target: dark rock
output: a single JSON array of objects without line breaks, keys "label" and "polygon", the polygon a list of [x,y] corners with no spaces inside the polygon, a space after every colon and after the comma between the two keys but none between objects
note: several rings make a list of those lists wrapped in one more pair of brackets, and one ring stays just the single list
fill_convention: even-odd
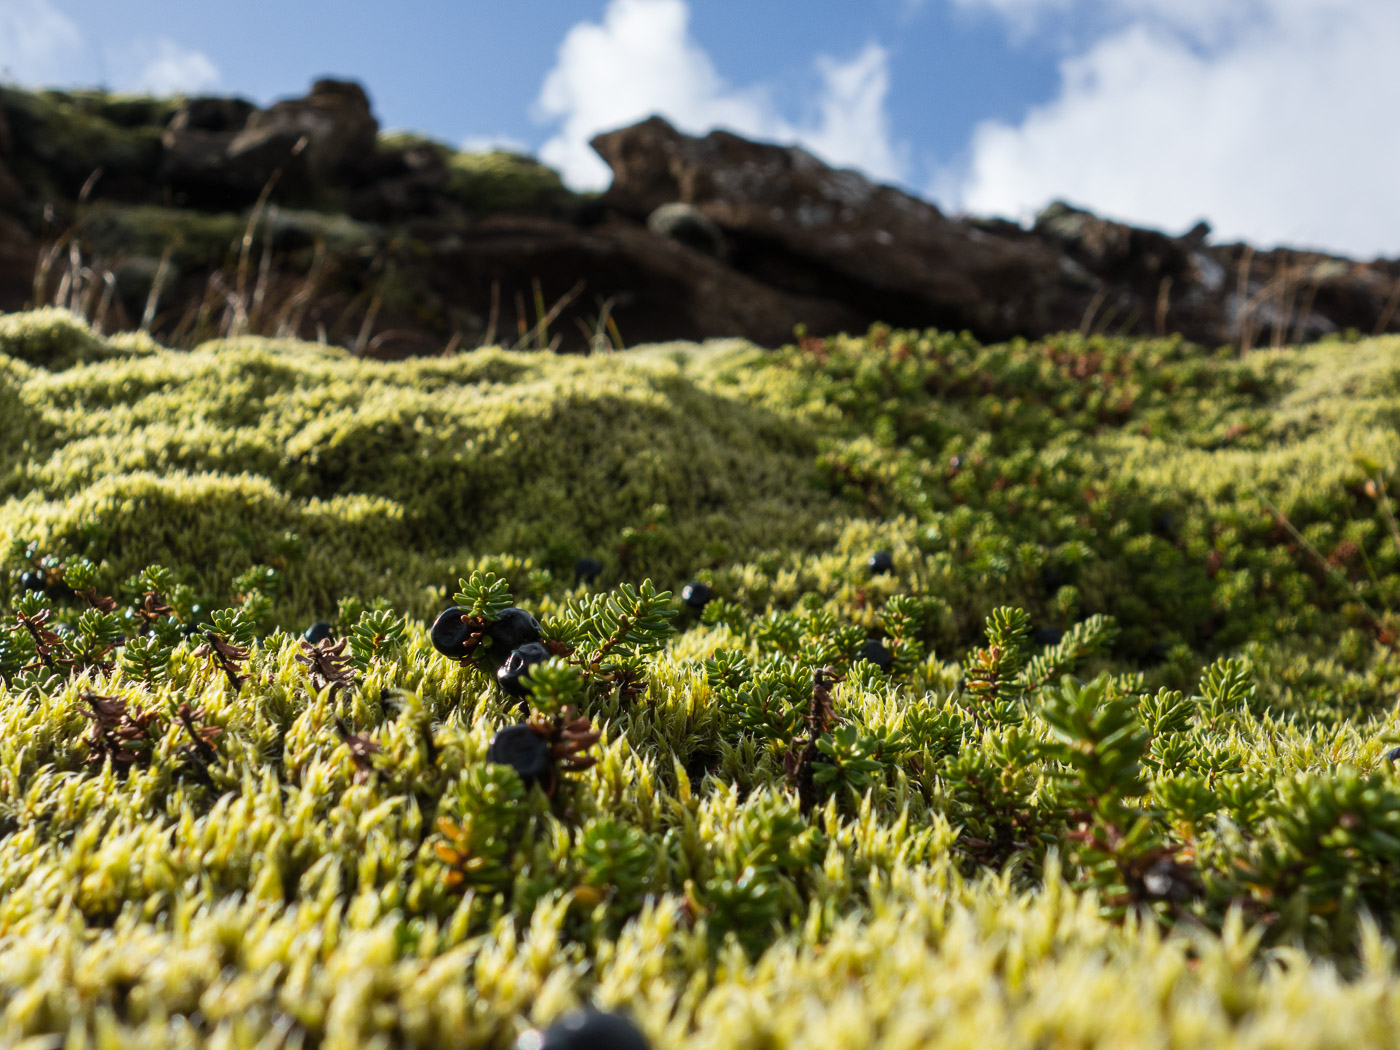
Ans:
[{"label": "dark rock", "polygon": [[1005,238],[946,217],[933,205],[890,187],[877,185],[856,172],[832,169],[802,149],[755,143],[719,130],[699,139],[681,133],[655,116],[639,124],[595,137],[592,145],[614,170],[614,183],[603,199],[618,211],[642,219],[669,202],[688,203],[717,224],[733,247],[729,256],[737,269],[783,291],[835,299],[871,318],[892,323],[972,330],[988,338],[999,338],[1034,325],[1042,331],[1074,327],[1093,293],[1062,289],[1060,254],[1034,237]]},{"label": "dark rock", "polygon": [[250,117],[258,108],[252,103],[242,98],[205,96],[186,100],[171,119],[166,128],[167,133],[182,133],[188,131],[235,134],[244,129]]},{"label": "dark rock", "polygon": [[725,251],[724,235],[719,226],[693,205],[680,202],[673,202],[659,206],[647,217],[647,229],[655,235],[665,237],[714,257],[723,258]]},{"label": "dark rock", "polygon": [[368,96],[359,83],[326,79],[316,81],[307,97],[281,101],[265,110],[254,111],[227,149],[231,163],[257,158],[257,163],[286,163],[293,150],[313,184],[333,183],[354,177],[368,170],[376,149],[379,124],[372,113]]},{"label": "dark rock", "polygon": [[[812,337],[867,329],[875,321],[915,328],[966,329],[984,340],[1072,331],[1152,335],[1178,332],[1202,345],[1305,341],[1344,331],[1400,331],[1394,300],[1400,262],[1356,263],[1320,253],[1211,244],[1204,223],[1179,236],[1114,222],[1060,201],[1048,207],[1030,230],[1000,219],[950,217],[928,202],[823,163],[800,149],[750,142],[726,132],[688,137],[657,118],[597,137],[595,145],[614,170],[614,186],[600,198],[573,195],[538,161],[501,152],[469,156],[412,134],[380,136],[368,97],[358,84],[323,79],[306,95],[261,109],[241,99],[136,100],[95,92],[30,92],[0,86],[0,310],[19,309],[32,297],[40,244],[73,225],[86,264],[111,268],[119,283],[105,329],[136,327],[166,246],[174,248],[153,335],[165,339],[220,279],[230,288],[248,209],[277,175],[265,224],[274,246],[266,286],[269,303],[311,297],[296,313],[299,336],[353,346],[366,357],[395,358],[514,336],[537,323],[536,287],[549,308],[561,304],[548,329],[558,349],[590,351],[608,345],[613,332],[596,330],[603,302],[628,344],[737,335],[770,347],[790,342],[798,324]],[[364,303],[383,303],[360,344]],[[332,264],[308,281],[319,243]],[[103,221],[125,205],[132,222]],[[88,183],[92,198],[80,210],[77,198]]]},{"label": "dark rock", "polygon": [[160,172],[180,201],[207,207],[238,208],[255,200],[276,175],[279,200],[310,198],[326,188],[354,181],[374,167],[378,125],[362,87],[346,81],[318,80],[307,97],[281,101],[262,111],[241,100],[192,99],[173,117],[162,138],[165,151]]},{"label": "dark rock", "polygon": [[[4,205],[0,203],[0,311],[15,311],[23,309],[29,304],[32,295],[34,278],[39,262],[39,241],[25,228],[20,220],[4,213]],[[19,207],[23,202],[15,202],[14,206]]]},{"label": "dark rock", "polygon": [[617,1014],[594,1011],[582,1011],[568,1016],[557,1022],[538,1036],[531,1034],[528,1044],[523,1038],[517,1045],[518,1050],[535,1047],[539,1050],[649,1050],[649,1044],[640,1031],[627,1019]]}]

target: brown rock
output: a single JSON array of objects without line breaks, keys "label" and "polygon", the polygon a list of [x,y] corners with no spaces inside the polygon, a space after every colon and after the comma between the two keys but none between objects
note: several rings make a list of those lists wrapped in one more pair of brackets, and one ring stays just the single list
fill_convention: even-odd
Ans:
[{"label": "brown rock", "polygon": [[20,184],[8,170],[3,160],[0,160],[0,211],[15,211],[21,206],[24,200],[24,192]]},{"label": "brown rock", "polygon": [[363,87],[353,82],[323,79],[315,82],[308,97],[280,101],[268,109],[255,112],[229,146],[230,162],[250,161],[262,165],[286,162],[296,154],[312,182],[318,185],[352,179],[368,170],[375,153],[378,125]]},{"label": "brown rock", "polygon": [[790,292],[842,301],[861,316],[895,323],[971,329],[988,338],[1062,327],[1077,319],[1088,296],[1082,287],[1066,284],[1059,254],[1035,238],[1001,236],[944,216],[937,207],[891,187],[877,185],[856,172],[834,170],[800,148],[755,143],[725,132],[713,132],[702,139],[681,134],[659,117],[595,138],[592,145],[614,170],[614,183],[603,200],[620,212],[641,219],[672,200],[692,205],[721,227],[733,245],[732,263],[752,277]]},{"label": "brown rock", "polygon": [[256,198],[271,171],[250,170],[247,165],[231,165],[228,156],[229,146],[257,108],[245,100],[210,97],[189,99],[170,121],[162,135],[163,152],[160,171],[160,180],[169,187],[176,203],[219,209],[236,209]]},{"label": "brown rock", "polygon": [[0,312],[21,310],[26,307],[32,291],[39,253],[37,241],[21,223],[13,217],[0,213]]},{"label": "brown rock", "polygon": [[589,344],[584,332],[592,328],[606,303],[627,344],[678,339],[698,339],[741,334],[769,346],[791,341],[794,326],[802,322],[828,332],[862,325],[862,317],[842,304],[785,292],[759,283],[704,253],[619,219],[585,230],[564,221],[503,215],[486,219],[462,233],[443,230],[433,250],[437,280],[445,299],[467,304],[481,317],[487,317],[493,297],[499,305],[496,338],[512,343],[523,325],[527,330],[538,320],[531,302],[536,281],[548,306],[574,292],[570,303],[550,326],[561,338],[561,349],[581,349]]}]

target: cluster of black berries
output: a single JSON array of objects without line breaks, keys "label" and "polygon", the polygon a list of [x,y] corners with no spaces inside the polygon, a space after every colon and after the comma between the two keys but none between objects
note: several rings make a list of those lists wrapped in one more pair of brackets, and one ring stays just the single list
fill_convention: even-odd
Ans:
[{"label": "cluster of black berries", "polygon": [[473,659],[485,669],[493,671],[502,690],[515,699],[526,699],[525,682],[533,666],[549,658],[549,653],[541,641],[541,625],[533,615],[518,607],[507,608],[493,621],[488,622],[454,606],[441,613],[432,625],[430,637],[434,648],[443,655],[456,660]]}]

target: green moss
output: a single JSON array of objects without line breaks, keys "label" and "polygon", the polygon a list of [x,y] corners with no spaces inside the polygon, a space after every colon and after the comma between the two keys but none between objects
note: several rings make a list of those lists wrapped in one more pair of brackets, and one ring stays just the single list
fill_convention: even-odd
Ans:
[{"label": "green moss", "polygon": [[147,205],[123,205],[103,202],[84,209],[80,217],[80,234],[95,256],[106,259],[141,257],[159,258],[168,247],[172,252],[172,261],[180,266],[221,265],[236,254],[248,223],[248,216],[231,213],[204,213],[186,209]]},{"label": "green moss", "polygon": [[[127,1046],[509,1047],[519,1031],[586,1001],[630,1009],[660,1048],[1390,1046],[1399,978],[1393,941],[1400,913],[1400,776],[1384,753],[1400,736],[1396,700],[1400,554],[1384,487],[1397,485],[1400,339],[1262,353],[1243,361],[1179,343],[1063,338],[985,347],[962,335],[874,331],[767,353],[738,343],[658,347],[583,359],[490,350],[389,364],[297,342],[238,339],[175,354],[140,339],[100,340],[58,312],[0,318],[0,543],[16,539],[1,574],[0,749],[0,1043]],[[512,600],[538,613],[559,660],[546,679],[600,729],[591,768],[564,772],[552,798],[485,758],[493,733],[525,715],[478,666],[434,653],[423,625],[473,567],[500,573]],[[313,683],[292,636],[316,616],[350,637],[359,677],[335,689]],[[239,684],[182,633],[230,601],[254,635]],[[119,627],[125,646],[50,675],[27,627],[42,605],[65,627],[48,660]],[[127,578],[152,561],[173,569],[164,635],[142,634],[142,589]],[[93,692],[160,718],[93,763],[104,719]],[[719,594],[703,615],[620,587],[649,576],[671,590],[698,576]],[[121,601],[105,615],[60,588],[47,552]],[[891,675],[853,658],[873,632],[894,652]],[[599,555],[607,594],[573,581],[575,556]],[[47,574],[48,597],[5,595],[21,572]],[[176,713],[183,702],[214,744],[203,759]],[[812,676],[827,665],[841,674],[823,714]],[[866,557],[889,549],[895,571],[871,577]],[[662,637],[654,608],[677,612],[678,634]],[[164,648],[154,665],[127,655],[155,639]]]},{"label": "green moss", "polygon": [[[136,258],[159,259],[168,248],[177,267],[221,266],[236,259],[250,225],[251,213],[211,213],[152,205],[125,205],[102,202],[80,211],[79,233],[89,252],[102,259]],[[382,239],[379,229],[341,215],[294,209],[274,208],[259,218],[252,230],[259,253],[266,238],[271,237],[279,253],[305,252],[319,242],[337,257],[353,257],[373,252]]]},{"label": "green moss", "polygon": [[67,311],[56,309],[46,309],[28,313],[0,315],[0,355],[24,362],[49,372],[59,372],[80,365],[109,359],[143,356],[154,351],[154,344],[126,336],[111,343],[95,336],[81,319]]},{"label": "green moss", "polygon": [[104,96],[74,95],[57,91],[30,92],[0,87],[0,108],[5,112],[16,147],[15,173],[33,194],[54,190],[72,200],[95,171],[102,169],[102,178],[110,182],[131,178],[149,179],[159,158],[162,125],[141,123],[132,126],[114,121],[113,116],[125,120],[132,114],[108,108],[115,103]]},{"label": "green moss", "polygon": [[563,184],[557,172],[528,157],[504,151],[495,151],[483,154],[455,153],[449,159],[448,195],[474,212],[549,212],[564,206],[573,196]]}]

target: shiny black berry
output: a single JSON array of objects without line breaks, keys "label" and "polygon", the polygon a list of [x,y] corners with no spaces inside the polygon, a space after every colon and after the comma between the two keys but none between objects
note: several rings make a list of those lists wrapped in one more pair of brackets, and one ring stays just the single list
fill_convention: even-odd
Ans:
[{"label": "shiny black berry", "polygon": [[1395,762],[1400,759],[1400,747],[1396,747],[1385,752],[1382,758],[1391,762]]},{"label": "shiny black berry", "polygon": [[549,658],[549,652],[541,642],[530,642],[513,649],[496,673],[497,680],[504,692],[518,699],[523,699],[527,696],[526,681],[533,666]]},{"label": "shiny black berry", "polygon": [[868,640],[859,652],[856,659],[870,662],[884,672],[888,672],[892,666],[893,660],[892,655],[882,642],[873,638]]},{"label": "shiny black berry", "polygon": [[46,583],[43,574],[38,572],[26,572],[21,575],[19,581],[20,586],[23,590],[36,593],[41,592],[45,589]]},{"label": "shiny black berry", "polygon": [[316,621],[303,634],[303,639],[312,645],[316,645],[323,641],[330,639],[333,635],[332,625],[324,621]]},{"label": "shiny black berry", "polygon": [[871,555],[867,562],[867,567],[872,575],[883,575],[892,572],[894,568],[894,562],[892,554],[888,551],[881,550]]},{"label": "shiny black berry", "polygon": [[712,589],[704,583],[696,581],[683,586],[681,593],[681,598],[684,603],[691,608],[698,611],[703,609],[710,602],[714,596]]},{"label": "shiny black berry", "polygon": [[534,616],[519,607],[511,607],[504,610],[497,619],[487,626],[485,633],[492,641],[489,653],[490,658],[498,664],[506,659],[507,654],[520,647],[541,641],[541,626]]},{"label": "shiny black berry", "polygon": [[444,656],[455,659],[465,658],[470,652],[466,644],[473,631],[465,621],[465,611],[458,607],[454,606],[443,611],[434,622],[430,631],[430,639],[435,649]]},{"label": "shiny black berry", "polygon": [[639,1030],[627,1019],[617,1014],[594,1011],[582,1011],[568,1016],[555,1023],[540,1036],[529,1033],[517,1045],[519,1049],[537,1045],[538,1050],[649,1050],[649,1043]]},{"label": "shiny black berry", "polygon": [[595,581],[602,572],[604,567],[599,560],[589,557],[578,558],[575,563],[574,570],[577,578],[580,582],[589,583]]},{"label": "shiny black berry", "polygon": [[552,765],[552,759],[548,743],[526,724],[518,724],[501,729],[492,740],[487,753],[487,760],[492,763],[507,765],[515,769],[527,787],[534,783],[544,784],[548,779]]}]

